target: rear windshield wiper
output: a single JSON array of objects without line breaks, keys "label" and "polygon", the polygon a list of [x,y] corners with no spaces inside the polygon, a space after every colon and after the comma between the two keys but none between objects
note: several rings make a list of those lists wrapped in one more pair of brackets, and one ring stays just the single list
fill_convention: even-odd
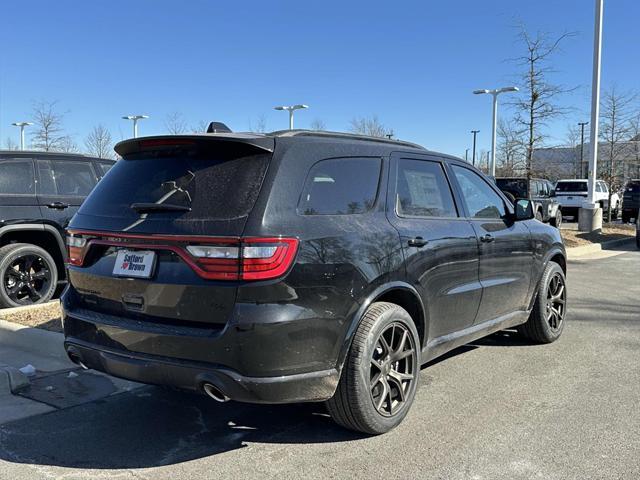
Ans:
[{"label": "rear windshield wiper", "polygon": [[156,212],[166,211],[171,212],[190,212],[192,207],[181,205],[170,204],[164,203],[142,202],[138,202],[130,205],[130,208],[134,210],[139,213]]}]

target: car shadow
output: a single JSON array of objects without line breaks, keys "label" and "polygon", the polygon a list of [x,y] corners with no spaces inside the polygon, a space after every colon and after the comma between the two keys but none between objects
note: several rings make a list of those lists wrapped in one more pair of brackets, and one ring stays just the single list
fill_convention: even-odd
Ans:
[{"label": "car shadow", "polygon": [[175,464],[244,448],[248,443],[312,443],[345,442],[366,438],[365,435],[346,430],[333,423],[322,404],[313,403],[289,405],[253,405],[231,402],[220,404],[204,396],[149,386],[94,402],[13,422],[0,426],[0,459],[8,462],[87,469],[117,469],[140,468]]}]

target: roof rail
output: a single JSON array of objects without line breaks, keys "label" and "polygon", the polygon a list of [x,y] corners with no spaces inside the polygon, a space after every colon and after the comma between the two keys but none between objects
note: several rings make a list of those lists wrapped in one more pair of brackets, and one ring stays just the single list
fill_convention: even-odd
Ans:
[{"label": "roof rail", "polygon": [[425,147],[408,141],[376,137],[366,135],[340,132],[308,130],[302,129],[296,129],[292,130],[281,130],[268,133],[266,135],[278,137],[311,136],[333,138],[349,139],[367,141],[382,143],[393,145],[400,145],[425,150]]}]

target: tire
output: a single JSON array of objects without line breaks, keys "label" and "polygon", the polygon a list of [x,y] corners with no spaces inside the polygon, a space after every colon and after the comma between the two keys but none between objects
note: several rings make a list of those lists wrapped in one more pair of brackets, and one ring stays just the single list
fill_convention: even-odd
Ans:
[{"label": "tire", "polygon": [[543,216],[542,211],[538,209],[535,213],[535,219],[541,222],[543,222]]},{"label": "tire", "polygon": [[[411,406],[415,395],[420,369],[420,348],[419,339],[415,325],[407,311],[395,304],[383,302],[375,302],[368,308],[358,327],[344,365],[337,389],[333,397],[326,402],[328,411],[336,423],[348,429],[374,435],[386,433],[401,423]],[[393,357],[402,354],[402,358],[394,362]]]},{"label": "tire", "polygon": [[58,274],[55,262],[49,253],[40,247],[25,243],[15,243],[6,245],[0,248],[0,307],[12,307],[36,304],[47,302],[53,297],[57,284]]},{"label": "tire", "polygon": [[562,211],[558,208],[556,212],[555,217],[550,219],[550,224],[555,227],[559,229],[561,227],[563,218],[562,215]]},{"label": "tire", "polygon": [[623,212],[622,215],[622,223],[625,224],[629,223],[631,219],[630,215]]},{"label": "tire", "polygon": [[[567,298],[566,281],[564,273],[560,266],[554,262],[549,262],[543,273],[533,309],[527,322],[518,328],[519,332],[530,340],[539,343],[552,343],[559,338],[564,328],[566,314]],[[550,301],[555,309],[551,312],[548,307]],[[557,302],[552,301],[557,295]],[[562,287],[560,294],[558,286]],[[561,282],[556,285],[556,281]]]}]

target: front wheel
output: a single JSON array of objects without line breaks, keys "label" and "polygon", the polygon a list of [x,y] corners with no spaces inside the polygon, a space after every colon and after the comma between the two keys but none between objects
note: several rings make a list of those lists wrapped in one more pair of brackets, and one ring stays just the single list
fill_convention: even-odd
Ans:
[{"label": "front wheel", "polygon": [[407,311],[395,304],[384,302],[375,302],[368,308],[354,336],[353,342],[343,368],[341,378],[334,397],[327,401],[327,408],[334,421],[345,428],[369,434],[381,434],[387,432],[400,424],[408,412],[415,396],[420,368],[420,349],[417,331],[413,321]]},{"label": "front wheel", "polygon": [[56,288],[58,275],[55,263],[50,254],[40,247],[31,244],[21,243],[7,244],[0,249],[0,307],[12,307],[36,304],[49,301],[53,296]]},{"label": "front wheel", "polygon": [[527,322],[518,328],[519,332],[532,341],[542,343],[551,343],[559,338],[564,328],[567,302],[566,280],[562,268],[556,263],[550,261],[544,270],[533,309]]}]

